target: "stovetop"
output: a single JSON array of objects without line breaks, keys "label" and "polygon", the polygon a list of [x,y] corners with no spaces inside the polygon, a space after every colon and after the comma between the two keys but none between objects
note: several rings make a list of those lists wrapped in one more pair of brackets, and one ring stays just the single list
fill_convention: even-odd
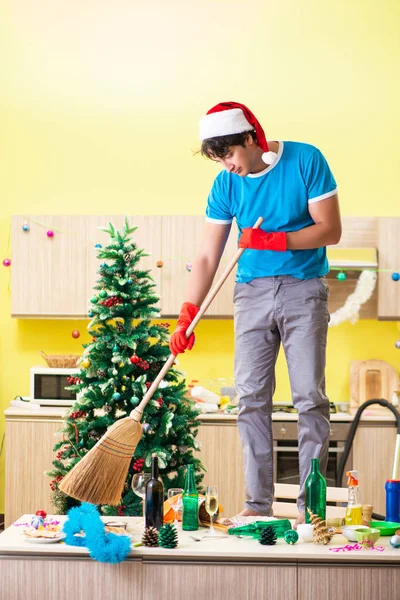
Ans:
[{"label": "stovetop", "polygon": [[[297,411],[293,405],[286,404],[280,403],[275,403],[274,402],[272,411],[273,413],[278,412],[293,413],[297,413]],[[337,409],[336,405],[332,402],[330,402],[330,413],[333,414],[338,412]]]}]

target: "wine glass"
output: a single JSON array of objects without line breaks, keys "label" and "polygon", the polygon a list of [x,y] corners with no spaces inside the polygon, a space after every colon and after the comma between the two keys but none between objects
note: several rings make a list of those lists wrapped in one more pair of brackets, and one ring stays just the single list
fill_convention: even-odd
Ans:
[{"label": "wine glass", "polygon": [[176,527],[178,526],[177,513],[180,509],[182,505],[182,498],[183,488],[170,488],[168,491],[168,498],[171,506],[174,512],[174,524]]},{"label": "wine glass", "polygon": [[211,485],[206,488],[205,508],[210,517],[210,525],[209,536],[213,536],[217,535],[216,531],[213,524],[213,515],[217,512],[218,508],[218,487],[215,485]]},{"label": "wine glass", "polygon": [[132,478],[131,487],[134,493],[142,499],[143,507],[143,519],[145,519],[145,505],[146,487],[147,483],[151,478],[151,473],[140,472],[134,474]]}]

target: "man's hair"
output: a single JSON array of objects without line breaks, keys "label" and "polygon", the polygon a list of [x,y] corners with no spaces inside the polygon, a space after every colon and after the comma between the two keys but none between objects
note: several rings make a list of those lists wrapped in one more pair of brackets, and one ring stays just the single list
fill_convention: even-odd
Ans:
[{"label": "man's hair", "polygon": [[231,146],[239,145],[244,147],[249,135],[251,135],[254,141],[256,142],[256,135],[255,131],[247,131],[241,133],[205,139],[202,143],[200,153],[207,158],[214,159],[215,157],[224,158],[228,152]]}]

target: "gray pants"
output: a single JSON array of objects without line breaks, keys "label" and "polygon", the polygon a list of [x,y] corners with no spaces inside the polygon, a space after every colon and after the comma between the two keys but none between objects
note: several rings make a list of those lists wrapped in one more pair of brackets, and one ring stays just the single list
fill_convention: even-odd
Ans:
[{"label": "gray pants", "polygon": [[326,473],[330,426],[329,402],[325,392],[325,371],[327,332],[329,319],[328,306],[329,289],[324,277],[302,280],[287,276],[255,278],[250,283],[236,284],[234,293],[235,351],[235,384],[239,399],[238,426],[243,450],[246,494],[246,508],[256,511],[263,515],[271,515],[274,491],[273,474],[272,400],[275,389],[275,366],[281,341],[284,350],[288,367],[293,403],[298,412],[300,494],[297,503],[299,511],[304,510],[305,500],[304,484],[310,470],[312,458],[320,458],[322,475]]}]

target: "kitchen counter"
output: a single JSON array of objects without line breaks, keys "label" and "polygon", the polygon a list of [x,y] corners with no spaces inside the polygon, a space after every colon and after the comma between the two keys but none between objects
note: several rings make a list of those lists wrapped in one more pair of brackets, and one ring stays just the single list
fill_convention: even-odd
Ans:
[{"label": "kitchen counter", "polygon": [[[163,594],[166,599],[182,600],[194,595],[201,597],[212,596],[222,600],[260,600],[268,597],[280,600],[289,597],[305,600],[312,597],[344,600],[365,597],[364,592],[368,589],[368,597],[375,599],[396,600],[400,584],[400,550],[390,547],[389,537],[380,537],[376,546],[383,546],[383,551],[369,549],[347,552],[334,552],[329,549],[349,544],[342,535],[336,535],[328,546],[307,543],[287,544],[280,538],[275,546],[262,546],[255,539],[230,536],[221,539],[196,542],[190,539],[191,533],[179,530],[179,546],[175,549],[137,547],[132,549],[126,561],[118,565],[102,564],[91,559],[86,548],[73,547],[62,543],[42,544],[25,541],[21,527],[12,525],[0,535],[0,565],[2,597],[9,599],[56,600],[96,600],[104,598],[128,598],[155,600]],[[140,518],[124,518],[132,535],[132,544],[140,541],[143,530]],[[17,523],[30,522],[31,515],[24,515]],[[200,530],[192,534],[199,537],[206,530]],[[61,522],[65,517],[56,516]]]},{"label": "kitchen counter", "polygon": [[[14,407],[11,406],[3,412],[9,421],[15,418],[20,419],[28,416],[30,420],[52,419],[61,420],[68,410],[68,407],[51,407],[43,406],[36,410]],[[396,421],[392,411],[386,410],[384,414],[371,408],[366,410],[362,415],[360,420],[364,422],[387,422]],[[204,414],[199,414],[198,419],[205,423],[233,423],[237,421],[237,415],[231,415],[223,413],[206,413]],[[272,421],[298,421],[297,413],[287,413],[283,411],[281,412],[274,412],[272,415]],[[337,412],[330,415],[331,422],[351,422],[355,415],[348,412]]]}]

